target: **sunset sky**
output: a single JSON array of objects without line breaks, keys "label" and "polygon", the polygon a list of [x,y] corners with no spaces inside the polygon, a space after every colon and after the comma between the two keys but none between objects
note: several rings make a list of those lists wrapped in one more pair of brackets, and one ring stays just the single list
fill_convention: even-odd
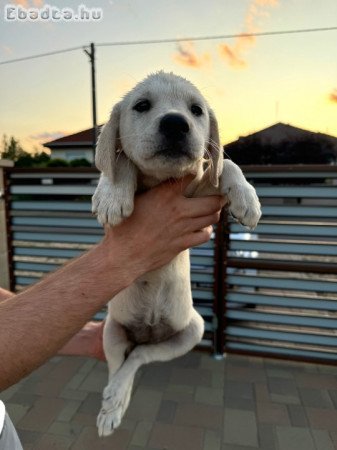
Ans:
[{"label": "sunset sky", "polygon": [[[189,79],[202,91],[215,111],[219,122],[222,142],[226,143],[280,121],[296,126],[337,136],[337,30],[325,32],[220,40],[97,48],[97,95],[98,123],[105,122],[113,104],[130,88],[149,73],[159,70],[172,71]],[[103,19],[98,22],[4,22],[3,13],[6,2],[1,0],[0,49],[0,61],[95,43],[217,35],[337,26],[337,0],[115,0],[49,1],[51,6],[76,8],[80,5],[103,8]],[[0,66],[0,133],[18,138],[25,149],[32,150],[48,140],[91,127],[90,68],[88,58],[81,49],[73,52]],[[25,6],[43,7],[43,0],[22,0],[13,2]]]}]

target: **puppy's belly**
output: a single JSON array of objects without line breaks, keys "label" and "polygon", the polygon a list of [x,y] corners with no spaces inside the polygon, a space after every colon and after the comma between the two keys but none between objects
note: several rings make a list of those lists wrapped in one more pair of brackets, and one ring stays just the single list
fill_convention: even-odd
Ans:
[{"label": "puppy's belly", "polygon": [[165,340],[171,337],[177,332],[165,319],[161,319],[158,323],[151,325],[145,323],[141,319],[123,326],[127,335],[128,340],[136,344],[140,344],[157,343]]}]

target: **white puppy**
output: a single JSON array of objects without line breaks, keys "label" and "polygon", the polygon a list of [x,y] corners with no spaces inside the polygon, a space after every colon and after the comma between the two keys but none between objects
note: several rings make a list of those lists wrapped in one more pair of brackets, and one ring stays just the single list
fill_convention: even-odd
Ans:
[{"label": "white puppy", "polygon": [[[103,128],[98,141],[95,164],[102,173],[93,200],[93,210],[101,224],[116,225],[133,212],[135,191],[150,188],[169,178],[180,178],[187,174],[196,175],[185,194],[189,196],[220,194],[228,195],[230,212],[245,226],[252,228],[256,226],[261,215],[260,204],[254,188],[247,182],[240,168],[229,160],[224,160],[215,116],[200,92],[188,81],[171,73],[159,72],[146,78],[127,94],[113,109],[109,120]],[[167,361],[182,355],[192,349],[202,338],[204,330],[203,319],[193,307],[190,283],[189,251],[184,251],[166,266],[145,275],[114,297],[109,304],[103,339],[104,349],[109,368],[109,381],[103,393],[102,407],[97,420],[99,436],[108,436],[119,425],[129,403],[134,377],[140,366],[155,361]]]}]

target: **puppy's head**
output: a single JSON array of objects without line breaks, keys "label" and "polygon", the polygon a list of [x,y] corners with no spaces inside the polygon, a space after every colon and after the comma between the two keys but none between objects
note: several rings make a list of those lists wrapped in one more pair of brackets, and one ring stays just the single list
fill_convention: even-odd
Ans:
[{"label": "puppy's head", "polygon": [[180,177],[188,173],[195,173],[199,165],[206,159],[212,164],[213,170],[212,182],[216,185],[220,173],[222,169],[222,152],[220,148],[218,130],[216,120],[206,101],[197,89],[184,78],[171,74],[160,72],[148,77],[137,85],[114,107],[109,121],[103,129],[98,142],[96,154],[96,166],[112,178],[115,169],[116,153],[123,152],[143,174],[162,180],[172,177]]}]

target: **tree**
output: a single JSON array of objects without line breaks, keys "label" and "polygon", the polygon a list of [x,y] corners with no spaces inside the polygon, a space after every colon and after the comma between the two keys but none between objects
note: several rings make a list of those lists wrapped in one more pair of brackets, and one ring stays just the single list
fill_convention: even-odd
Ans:
[{"label": "tree", "polygon": [[5,159],[9,159],[15,162],[16,161],[17,161],[20,157],[25,156],[30,154],[24,150],[21,146],[18,140],[17,140],[12,136],[8,139],[6,135],[4,133],[3,138],[3,149],[1,153],[1,158]]}]

